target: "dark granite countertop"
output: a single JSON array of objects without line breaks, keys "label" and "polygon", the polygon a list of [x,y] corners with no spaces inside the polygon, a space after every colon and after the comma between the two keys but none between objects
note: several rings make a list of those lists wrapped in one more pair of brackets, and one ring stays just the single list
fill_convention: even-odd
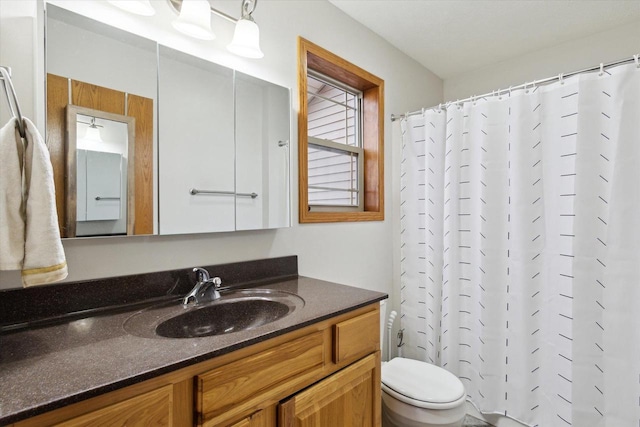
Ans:
[{"label": "dark granite countertop", "polygon": [[135,383],[242,348],[386,298],[386,294],[304,277],[296,277],[258,286],[295,293],[305,300],[304,307],[277,321],[251,330],[210,337],[181,339],[161,338],[144,338],[129,334],[123,327],[124,322],[140,309],[139,307],[117,312],[95,314],[90,317],[68,319],[63,323],[0,333],[0,426],[17,421]]}]

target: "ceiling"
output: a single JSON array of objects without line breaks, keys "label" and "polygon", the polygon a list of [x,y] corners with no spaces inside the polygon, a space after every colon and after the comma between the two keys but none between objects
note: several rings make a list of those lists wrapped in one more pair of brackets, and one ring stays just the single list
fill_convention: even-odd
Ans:
[{"label": "ceiling", "polygon": [[443,79],[447,78],[528,53],[601,32],[636,21],[640,24],[640,0],[453,0],[328,0],[344,12],[376,33]]}]

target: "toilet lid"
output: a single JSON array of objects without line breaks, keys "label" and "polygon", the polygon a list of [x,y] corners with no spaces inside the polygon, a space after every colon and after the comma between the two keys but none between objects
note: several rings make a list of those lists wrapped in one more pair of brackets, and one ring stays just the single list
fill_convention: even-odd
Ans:
[{"label": "toilet lid", "polygon": [[382,366],[382,385],[384,390],[409,404],[416,404],[421,407],[440,406],[448,407],[464,398],[465,394],[464,385],[456,376],[442,368],[425,362],[402,358],[395,358]]}]

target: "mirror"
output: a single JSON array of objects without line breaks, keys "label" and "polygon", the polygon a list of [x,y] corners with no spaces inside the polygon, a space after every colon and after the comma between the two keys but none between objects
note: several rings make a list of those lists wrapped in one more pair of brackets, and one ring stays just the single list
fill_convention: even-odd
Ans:
[{"label": "mirror", "polygon": [[[157,108],[157,43],[97,22],[52,5],[48,4],[46,13],[47,107],[46,140],[50,150],[56,188],[57,210],[62,237],[157,234],[157,178],[155,112]],[[123,153],[123,161],[130,160],[121,177],[121,187],[129,190],[126,198],[119,204],[122,218],[117,220],[78,221],[77,184],[71,173],[77,174],[78,157],[74,151],[66,153],[67,141],[78,144],[71,134],[84,135],[84,127],[79,132],[75,123],[89,120],[93,117],[98,122],[105,119],[115,123],[127,123],[127,134],[131,135]],[[81,158],[89,168],[86,176],[95,180],[92,164],[102,165],[93,152]],[[116,205],[115,201],[100,200],[100,206]],[[97,128],[106,133],[109,128]],[[78,114],[87,116],[78,120]],[[90,109],[83,113],[80,108]]]},{"label": "mirror", "polygon": [[[289,89],[247,75],[95,21],[54,5],[46,4],[47,108],[46,138],[54,168],[58,211],[62,237],[78,237],[149,234],[167,235],[290,227],[290,154],[289,150],[291,106]],[[98,126],[112,127],[128,135],[126,146],[122,143],[120,152],[79,147],[79,138],[92,123]],[[101,209],[89,206],[100,194],[89,195],[98,190],[114,198],[99,200]],[[73,132],[75,149],[64,146]],[[65,173],[75,187],[65,187]],[[119,188],[120,203],[112,194]]]},{"label": "mirror", "polygon": [[135,180],[127,178],[135,172],[135,118],[76,106],[68,105],[66,119],[67,136],[66,145],[66,192],[67,196],[66,213],[66,225],[67,237],[118,235],[134,234],[135,206]]},{"label": "mirror", "polygon": [[174,234],[231,231],[235,230],[235,187],[234,168],[235,162],[234,125],[234,99],[233,70],[215,64],[160,45],[159,50],[159,126],[160,142],[159,146],[160,234]]},{"label": "mirror", "polygon": [[235,80],[236,189],[236,230],[247,230],[286,227],[290,226],[289,179],[290,91],[286,88],[235,71]]}]

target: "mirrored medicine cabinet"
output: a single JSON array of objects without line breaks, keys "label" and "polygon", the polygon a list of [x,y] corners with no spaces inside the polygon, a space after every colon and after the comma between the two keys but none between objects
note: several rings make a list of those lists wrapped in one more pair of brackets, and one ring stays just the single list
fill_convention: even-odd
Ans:
[{"label": "mirrored medicine cabinet", "polygon": [[289,89],[187,54],[50,4],[46,4],[46,139],[54,169],[58,214],[62,238],[158,234],[167,235],[290,227],[290,124],[291,106]]}]

